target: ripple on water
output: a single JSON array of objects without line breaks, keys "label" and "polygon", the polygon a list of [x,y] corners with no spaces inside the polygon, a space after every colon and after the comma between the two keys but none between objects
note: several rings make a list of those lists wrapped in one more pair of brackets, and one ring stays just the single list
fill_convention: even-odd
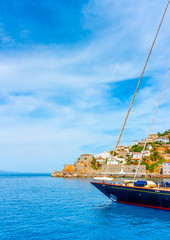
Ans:
[{"label": "ripple on water", "polygon": [[135,240],[140,239],[152,239],[156,240],[163,239],[170,239],[170,213],[166,211],[127,205],[113,203],[90,184],[89,180],[83,179],[67,179],[35,176],[9,177],[0,177],[0,239],[87,239],[106,240],[131,239]]}]

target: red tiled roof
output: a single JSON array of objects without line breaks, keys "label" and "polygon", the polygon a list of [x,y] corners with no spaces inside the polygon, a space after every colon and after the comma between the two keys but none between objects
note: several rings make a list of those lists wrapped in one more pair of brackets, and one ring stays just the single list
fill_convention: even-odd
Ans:
[{"label": "red tiled roof", "polygon": [[90,156],[94,156],[91,154],[83,154],[79,156],[88,156],[86,155]]}]

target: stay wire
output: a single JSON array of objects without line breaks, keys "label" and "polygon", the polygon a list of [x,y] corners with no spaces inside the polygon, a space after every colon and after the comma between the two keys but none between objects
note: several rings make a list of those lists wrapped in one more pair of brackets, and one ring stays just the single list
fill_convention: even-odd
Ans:
[{"label": "stay wire", "polygon": [[133,181],[135,181],[137,173],[138,173],[139,168],[140,164],[142,161],[143,156],[144,152],[145,149],[147,144],[148,140],[153,124],[155,117],[160,103],[160,99],[161,100],[164,89],[169,75],[170,69],[169,69],[166,77],[164,83],[159,99],[155,112],[153,117],[149,131],[146,140],[145,138],[144,148],[143,146],[143,151],[141,153],[140,159],[136,169]]},{"label": "stay wire", "polygon": [[[154,45],[158,34],[163,21],[165,15],[169,4],[170,0],[168,0],[167,4],[165,9],[161,20],[157,31],[151,47],[146,61],[141,75],[137,86],[134,94],[129,108],[124,122],[119,136],[113,152],[111,155],[111,159],[115,152],[120,141],[120,139],[121,137],[125,126],[133,103],[137,92],[141,81],[146,68],[148,62]],[[106,176],[108,171],[108,169],[110,165],[111,161],[110,161],[106,168],[105,175],[103,176]]]}]

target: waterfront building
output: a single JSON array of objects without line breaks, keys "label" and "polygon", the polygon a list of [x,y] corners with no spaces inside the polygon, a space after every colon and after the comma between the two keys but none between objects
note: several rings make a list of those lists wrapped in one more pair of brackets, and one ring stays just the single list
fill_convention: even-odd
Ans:
[{"label": "waterfront building", "polygon": [[162,163],[162,167],[163,175],[170,175],[170,161],[168,162],[164,162]]},{"label": "waterfront building", "polygon": [[[108,165],[110,166],[103,165],[100,172],[105,173],[107,167],[108,170],[107,173],[110,174],[135,174],[135,173],[137,166],[138,165],[123,165],[117,164],[119,165]],[[140,165],[139,167],[138,174],[146,174],[146,166],[144,165]]]}]

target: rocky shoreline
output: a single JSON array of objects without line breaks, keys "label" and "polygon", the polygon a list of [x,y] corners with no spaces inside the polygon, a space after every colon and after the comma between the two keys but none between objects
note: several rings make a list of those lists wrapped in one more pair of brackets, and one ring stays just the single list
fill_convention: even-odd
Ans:
[{"label": "rocky shoreline", "polygon": [[[51,177],[68,178],[89,178],[100,177],[104,176],[104,174],[100,172],[90,173],[84,172],[75,172],[57,171],[53,171],[53,174],[52,172]],[[169,178],[170,180],[170,176],[169,175],[165,175],[156,173],[150,173],[148,174],[138,174],[137,177],[140,178],[159,178],[163,179],[164,178]],[[134,174],[108,174],[105,176],[116,178],[133,178],[134,176]]]}]

